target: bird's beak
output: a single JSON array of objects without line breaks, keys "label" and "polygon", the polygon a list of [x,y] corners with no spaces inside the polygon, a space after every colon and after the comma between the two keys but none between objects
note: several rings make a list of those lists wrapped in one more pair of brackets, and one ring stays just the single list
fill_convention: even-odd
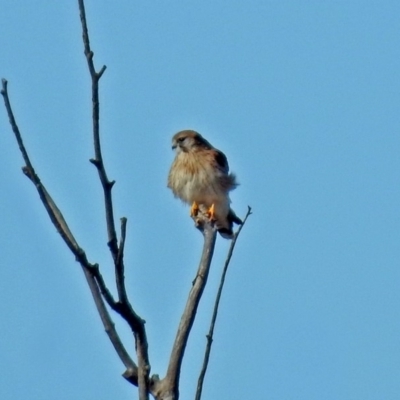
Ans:
[{"label": "bird's beak", "polygon": [[172,145],[172,150],[176,149],[177,145],[175,144]]}]

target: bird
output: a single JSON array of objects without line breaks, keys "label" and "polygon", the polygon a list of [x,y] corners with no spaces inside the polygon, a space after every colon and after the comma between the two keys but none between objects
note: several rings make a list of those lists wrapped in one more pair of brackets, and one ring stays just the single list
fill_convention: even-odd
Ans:
[{"label": "bird", "polygon": [[224,153],[214,147],[200,134],[193,130],[181,130],[172,137],[172,148],[176,153],[168,175],[168,186],[172,191],[174,196],[191,205],[190,212],[191,217],[197,217],[200,208],[205,208],[207,217],[214,222],[217,230],[221,236],[227,239],[233,239],[233,223],[240,225],[242,221],[231,208],[229,193],[238,186],[235,174],[229,172],[229,166],[227,158]]}]

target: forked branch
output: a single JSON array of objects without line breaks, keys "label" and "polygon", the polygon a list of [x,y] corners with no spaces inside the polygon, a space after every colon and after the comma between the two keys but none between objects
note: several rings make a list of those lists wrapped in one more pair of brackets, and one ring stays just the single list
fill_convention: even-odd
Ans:
[{"label": "forked branch", "polygon": [[157,400],[177,400],[179,397],[179,380],[181,368],[185,350],[190,332],[194,322],[198,306],[207,281],[208,276],[215,245],[216,237],[216,230],[206,217],[202,218],[201,228],[204,238],[203,250],[199,266],[183,313],[180,322],[172,350],[166,375],[164,379],[160,380],[152,379],[152,390]]},{"label": "forked branch", "polygon": [[202,368],[199,376],[198,383],[196,393],[195,400],[200,400],[205,376],[207,369],[212,345],[213,341],[213,337],[214,329],[217,317],[219,305],[225,280],[226,275],[230,262],[236,243],[238,237],[248,218],[251,214],[251,207],[248,207],[248,210],[242,224],[240,225],[238,230],[235,234],[232,240],[223,269],[220,281],[220,284],[217,293],[210,325],[209,331],[206,337],[207,338],[207,342]]}]

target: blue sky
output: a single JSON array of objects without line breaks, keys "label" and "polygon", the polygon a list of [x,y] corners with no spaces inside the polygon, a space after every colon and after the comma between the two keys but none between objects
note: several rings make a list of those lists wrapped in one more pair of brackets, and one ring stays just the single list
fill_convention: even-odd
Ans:
[{"label": "blue sky", "polygon": [[[146,320],[153,373],[164,374],[179,318],[198,264],[202,237],[193,227],[187,209],[166,189],[166,178],[173,155],[170,146],[171,135],[184,128],[196,129],[225,153],[242,186],[232,193],[233,209],[242,216],[250,204],[254,212],[241,236],[227,277],[203,399],[336,400],[394,400],[400,397],[400,249],[400,164],[399,159],[400,133],[400,3],[396,1],[177,1],[121,2],[87,1],[87,16],[97,68],[108,67],[101,81],[101,128],[105,161],[110,178],[117,180],[114,192],[116,217],[128,217],[128,237],[126,246],[127,284],[133,305]],[[14,400],[135,399],[134,389],[119,376],[124,370],[104,333],[79,267],[50,224],[31,183],[21,173],[22,162],[3,108],[0,112],[0,236],[2,252],[0,303],[1,325],[0,398]],[[100,186],[92,164],[90,81],[83,53],[77,2],[7,1],[2,2],[0,33],[0,76],[9,79],[9,90],[16,117],[35,166],[92,262],[99,262],[106,277],[112,282],[112,269],[107,247]],[[229,243],[219,238],[211,273],[188,347],[181,378],[181,399],[193,398],[218,279]],[[120,319],[114,317],[128,345],[132,339]]]}]

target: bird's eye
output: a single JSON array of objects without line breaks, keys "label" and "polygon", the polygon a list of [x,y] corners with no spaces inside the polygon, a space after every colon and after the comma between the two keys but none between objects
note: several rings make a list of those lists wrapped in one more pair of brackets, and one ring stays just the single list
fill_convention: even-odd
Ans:
[{"label": "bird's eye", "polygon": [[180,143],[181,143],[186,139],[183,137],[179,138],[176,140]]}]

